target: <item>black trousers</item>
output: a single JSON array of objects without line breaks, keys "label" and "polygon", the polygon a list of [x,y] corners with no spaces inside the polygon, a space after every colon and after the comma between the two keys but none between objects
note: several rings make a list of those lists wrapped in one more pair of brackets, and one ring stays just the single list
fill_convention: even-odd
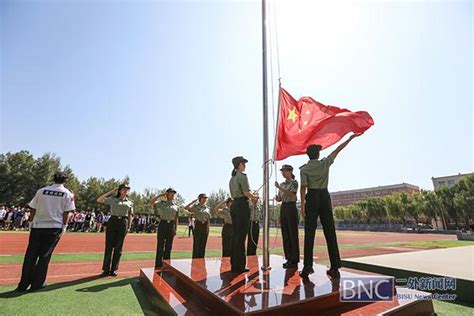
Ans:
[{"label": "black trousers", "polygon": [[232,237],[233,231],[232,224],[224,224],[221,235],[222,239],[222,257],[230,257],[231,255],[232,241]]},{"label": "black trousers", "polygon": [[43,285],[46,279],[49,263],[53,252],[60,238],[62,229],[58,228],[33,228],[30,233],[28,246],[25,255],[23,263],[21,279],[17,287],[22,290],[26,290],[31,284],[31,289],[37,289]]},{"label": "black trousers", "polygon": [[192,226],[188,226],[188,237],[192,236],[190,235],[193,234],[194,234],[194,227]]},{"label": "black trousers", "polygon": [[259,237],[259,229],[260,231],[259,222],[257,221],[251,221],[249,226],[247,242],[247,256],[256,255],[256,253]]},{"label": "black trousers", "polygon": [[304,267],[312,267],[313,263],[313,252],[315,233],[317,226],[317,221],[319,216],[323,228],[323,232],[326,240],[331,266],[331,268],[341,268],[341,262],[336,235],[330,195],[327,189],[310,189],[306,195],[305,222],[304,255]]},{"label": "black trousers", "polygon": [[155,268],[162,268],[163,264],[163,259],[166,260],[170,259],[171,252],[172,248],[172,245],[175,233],[175,221],[160,220],[157,231],[157,247],[155,263]]},{"label": "black trousers", "polygon": [[241,272],[245,269],[246,263],[246,257],[245,240],[247,236],[249,227],[250,215],[250,209],[247,198],[242,197],[235,199],[231,206],[232,227],[233,229],[232,236],[231,259],[231,270],[234,272]]},{"label": "black trousers", "polygon": [[106,242],[103,263],[102,270],[107,273],[113,271],[117,271],[118,269],[125,237],[127,233],[128,223],[128,217],[123,217],[120,219],[115,216],[111,216],[108,222],[105,236]]},{"label": "black trousers", "polygon": [[280,213],[280,219],[283,242],[284,253],[287,261],[293,263],[298,263],[300,258],[299,243],[299,229],[298,231],[299,220],[298,211],[296,206],[296,202],[283,202],[281,206]]},{"label": "black trousers", "polygon": [[193,234],[193,251],[192,258],[204,258],[207,241],[209,233],[209,222],[203,223],[199,221],[195,221],[195,228]]}]

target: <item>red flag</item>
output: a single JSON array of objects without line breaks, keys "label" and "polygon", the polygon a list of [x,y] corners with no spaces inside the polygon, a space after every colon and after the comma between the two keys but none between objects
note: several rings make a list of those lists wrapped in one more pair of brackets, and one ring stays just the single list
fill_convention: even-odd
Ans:
[{"label": "red flag", "polygon": [[280,108],[275,158],[277,160],[281,160],[293,155],[297,155],[306,153],[306,148],[311,144],[319,144],[324,149],[336,143],[346,134],[352,132],[359,134],[364,132],[374,124],[372,117],[365,111],[352,112],[348,110],[332,106],[327,106],[316,101],[310,97],[302,97],[297,101],[285,90],[281,87],[280,92]]}]

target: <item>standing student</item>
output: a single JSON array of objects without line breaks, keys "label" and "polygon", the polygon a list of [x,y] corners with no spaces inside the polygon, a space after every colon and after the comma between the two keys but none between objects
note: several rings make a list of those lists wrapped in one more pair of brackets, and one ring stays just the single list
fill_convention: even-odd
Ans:
[{"label": "standing student", "polygon": [[68,222],[68,213],[75,210],[74,197],[72,193],[64,187],[68,177],[64,172],[57,172],[54,176],[54,184],[39,189],[29,204],[31,211],[29,219],[31,226],[28,245],[25,255],[23,263],[21,278],[16,291],[23,292],[31,285],[30,291],[33,291],[45,287],[44,283],[46,279],[49,263],[53,252],[59,240],[66,230]]},{"label": "standing student", "polygon": [[102,227],[103,223],[104,215],[102,211],[100,211],[96,218],[97,225],[96,230],[96,232],[102,232]]},{"label": "standing student", "polygon": [[[157,248],[155,262],[155,268],[160,270],[163,266],[163,259],[168,260],[171,253],[173,240],[177,230],[178,216],[178,207],[174,201],[176,192],[176,190],[169,188],[163,193],[152,198],[150,202],[154,209],[156,215],[160,216],[160,220],[157,231]],[[158,202],[158,198],[165,196],[167,200],[162,200]]]},{"label": "standing student", "polygon": [[106,242],[101,277],[109,276],[117,276],[118,269],[125,237],[131,226],[133,213],[133,202],[128,198],[128,194],[131,188],[126,184],[122,184],[117,188],[98,197],[97,202],[101,204],[105,204],[110,206],[110,211],[111,215],[107,223],[107,227],[105,236]]},{"label": "standing student", "polygon": [[[259,238],[260,226],[260,221],[261,209],[260,205],[257,200],[253,200],[249,202],[250,211],[250,223],[248,232],[247,243],[247,256],[252,256],[256,255],[256,252]],[[258,192],[253,194],[258,197]]]},{"label": "standing student", "polygon": [[192,213],[195,219],[194,226],[195,224],[193,235],[193,251],[192,258],[205,258],[205,251],[209,233],[209,231],[211,212],[207,206],[207,202],[208,198],[205,193],[200,193],[198,198],[193,201],[183,208]]},{"label": "standing student", "polygon": [[296,206],[297,196],[298,184],[293,173],[293,167],[289,165],[283,165],[280,170],[285,180],[285,181],[281,183],[275,182],[275,186],[279,189],[278,194],[275,198],[277,202],[282,202],[280,210],[280,221],[283,241],[284,253],[287,261],[283,264],[283,268],[296,268],[299,262],[299,243],[298,228],[299,222],[298,211]]},{"label": "standing student", "polygon": [[313,273],[313,252],[315,233],[319,216],[326,241],[330,259],[331,266],[327,273],[331,278],[340,278],[339,270],[341,263],[336,234],[330,195],[328,191],[329,168],[340,151],[347,146],[350,141],[359,135],[353,134],[349,139],[340,145],[326,158],[319,160],[321,147],[320,145],[310,145],[307,149],[307,154],[309,158],[309,162],[300,168],[301,180],[301,214],[305,219],[304,256],[304,267],[300,274],[303,278],[307,278],[309,274]]},{"label": "standing student", "polygon": [[[230,210],[233,200],[230,198],[219,203],[214,209],[214,211],[218,217],[223,218],[224,222],[221,234],[222,240],[222,257],[231,257],[232,237],[232,220]],[[225,205],[225,207],[221,206]]]},{"label": "standing student", "polygon": [[190,237],[192,233],[194,236],[195,219],[193,215],[191,215],[190,217],[189,215],[188,222],[188,237]]},{"label": "standing student", "polygon": [[247,160],[241,156],[239,156],[232,159],[233,168],[229,185],[231,196],[234,201],[231,207],[231,213],[233,229],[232,239],[231,260],[231,272],[238,273],[248,272],[250,270],[246,267],[245,240],[248,233],[250,217],[250,209],[248,201],[249,199],[257,202],[258,198],[250,192],[248,179],[245,172]]}]

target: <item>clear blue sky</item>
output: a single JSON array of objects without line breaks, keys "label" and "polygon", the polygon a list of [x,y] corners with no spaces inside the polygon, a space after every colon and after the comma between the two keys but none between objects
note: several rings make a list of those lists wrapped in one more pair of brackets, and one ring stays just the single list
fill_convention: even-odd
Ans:
[{"label": "clear blue sky", "polygon": [[[248,171],[251,187],[256,188],[262,184],[261,43],[259,2],[235,1],[0,1],[1,84],[0,152],[28,149],[36,156],[53,151],[84,180],[90,176],[117,177],[130,176],[133,188],[140,191],[147,187],[173,186],[189,200],[199,193],[227,187],[233,156],[242,154],[249,159]],[[432,189],[430,177],[473,171],[473,6],[471,1],[419,1],[361,2],[342,5],[317,2],[277,1],[275,7],[283,85],[296,97],[310,95],[321,102],[370,112],[377,124],[342,152],[333,166],[330,182],[331,191],[406,182]],[[303,155],[285,160],[296,167],[307,161]]]}]

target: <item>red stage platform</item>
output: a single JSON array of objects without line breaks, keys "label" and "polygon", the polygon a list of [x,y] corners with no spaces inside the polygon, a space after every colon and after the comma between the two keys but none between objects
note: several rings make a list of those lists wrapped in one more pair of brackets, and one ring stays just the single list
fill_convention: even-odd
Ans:
[{"label": "red stage platform", "polygon": [[[370,303],[354,303],[340,302],[340,281],[331,281],[325,273],[326,267],[315,264],[315,272],[306,281],[300,278],[297,269],[282,269],[284,259],[279,256],[271,256],[272,269],[268,271],[261,271],[261,257],[251,256],[246,262],[251,271],[238,275],[231,273],[229,258],[181,259],[166,261],[163,270],[141,269],[140,279],[153,303],[162,313],[184,315],[241,315],[245,314],[258,315],[286,315],[293,313],[336,315],[373,315],[378,314],[431,315],[433,309],[431,301],[410,299]],[[340,277],[357,277],[368,273],[342,268]],[[398,294],[423,294],[412,290],[397,288]]]}]

